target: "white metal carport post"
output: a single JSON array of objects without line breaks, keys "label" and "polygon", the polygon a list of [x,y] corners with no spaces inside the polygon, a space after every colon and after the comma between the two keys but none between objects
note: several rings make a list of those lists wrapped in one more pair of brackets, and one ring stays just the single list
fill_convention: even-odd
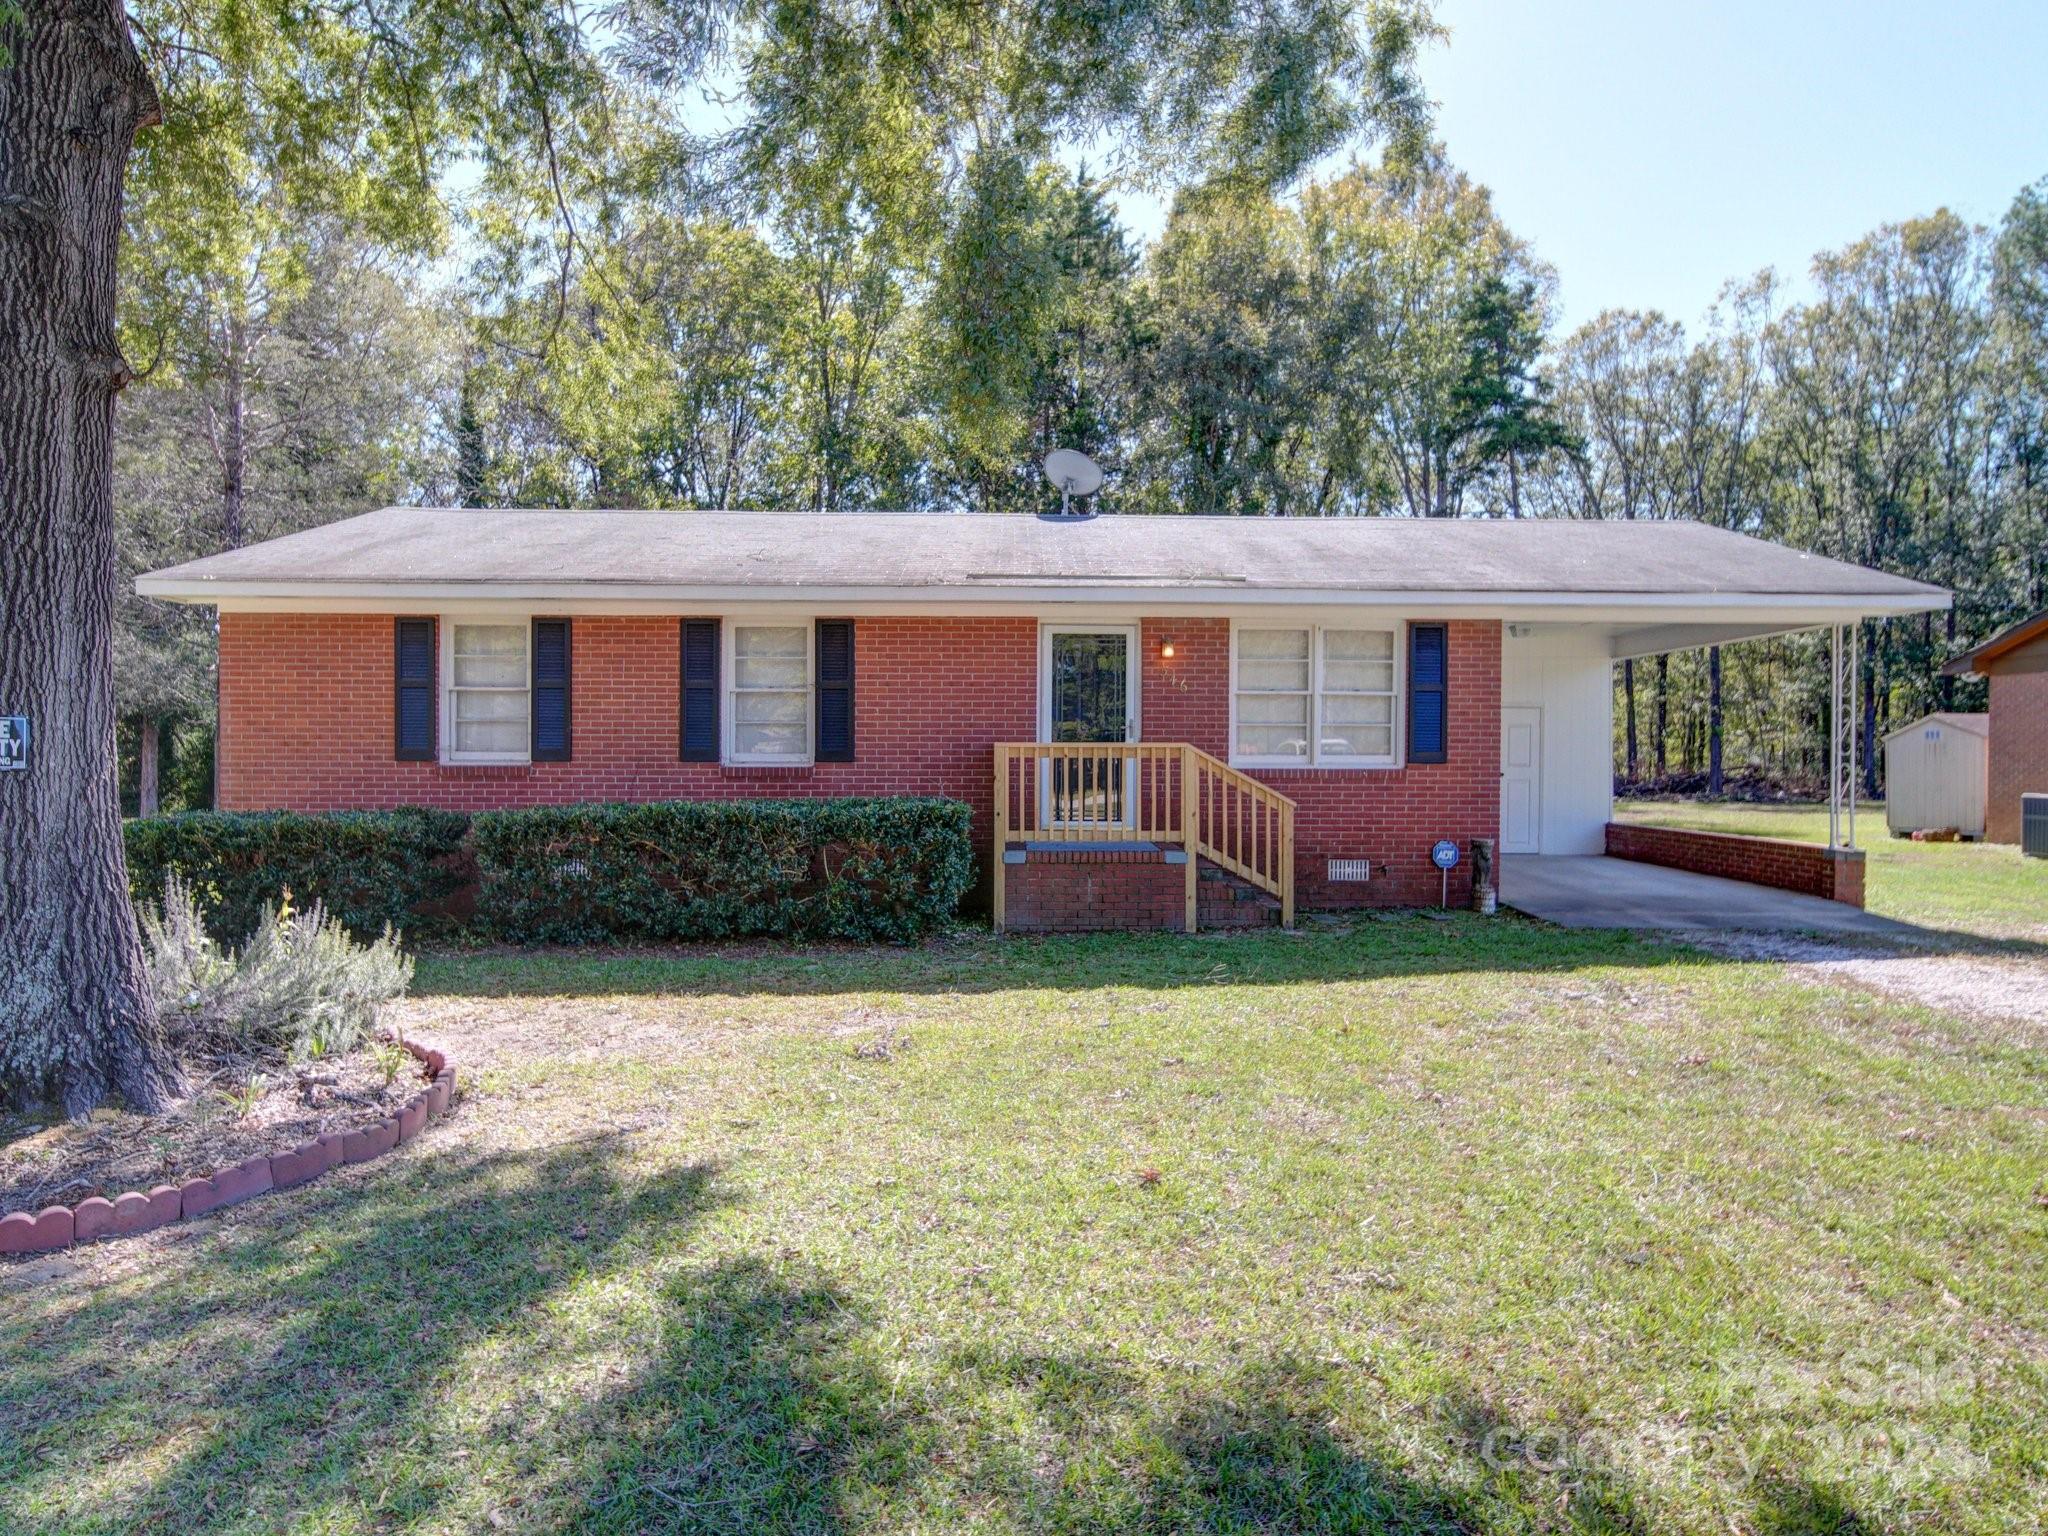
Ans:
[{"label": "white metal carport post", "polygon": [[[1860,722],[1856,694],[1860,623],[1832,626],[1830,636],[1831,699],[1830,704],[1830,805],[1830,848],[1854,848]],[[1847,840],[1843,839],[1845,798]]]}]

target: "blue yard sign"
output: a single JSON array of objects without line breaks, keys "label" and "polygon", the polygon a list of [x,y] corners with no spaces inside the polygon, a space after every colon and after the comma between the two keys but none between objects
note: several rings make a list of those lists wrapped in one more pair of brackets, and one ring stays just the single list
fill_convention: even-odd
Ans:
[{"label": "blue yard sign", "polygon": [[1448,907],[1448,873],[1459,861],[1459,849],[1455,840],[1443,839],[1434,843],[1430,852],[1431,862],[1440,870],[1440,907]]},{"label": "blue yard sign", "polygon": [[29,742],[29,722],[25,716],[0,716],[0,771],[25,770],[27,765]]}]

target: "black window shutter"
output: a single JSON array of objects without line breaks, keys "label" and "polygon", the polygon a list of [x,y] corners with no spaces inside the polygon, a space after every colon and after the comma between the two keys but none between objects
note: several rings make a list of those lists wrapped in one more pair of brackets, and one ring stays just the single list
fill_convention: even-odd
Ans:
[{"label": "black window shutter", "polygon": [[817,735],[815,759],[822,762],[849,762],[854,760],[854,621],[847,619],[819,619],[816,623],[816,695]]},{"label": "black window shutter", "polygon": [[1416,763],[1442,763],[1447,761],[1447,626],[1440,624],[1418,624],[1410,626],[1409,691],[1409,740],[1408,761]]},{"label": "black window shutter", "polygon": [[720,621],[716,619],[685,619],[681,623],[680,691],[681,695],[680,756],[683,761],[716,762],[720,760],[719,682],[720,662]]},{"label": "black window shutter", "polygon": [[403,761],[433,761],[436,755],[435,648],[435,620],[431,618],[397,618],[395,628],[395,759]]},{"label": "black window shutter", "polygon": [[532,727],[531,757],[534,761],[563,762],[571,760],[571,622],[567,619],[536,619],[532,627],[533,652],[531,717]]}]

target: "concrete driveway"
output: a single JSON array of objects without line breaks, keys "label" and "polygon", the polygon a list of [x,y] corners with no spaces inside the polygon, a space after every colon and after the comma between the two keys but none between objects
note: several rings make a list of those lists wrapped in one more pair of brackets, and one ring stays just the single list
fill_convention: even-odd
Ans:
[{"label": "concrete driveway", "polygon": [[1841,935],[1890,940],[1910,940],[1920,932],[1912,926],[1826,899],[1634,861],[1598,856],[1509,855],[1502,858],[1499,896],[1503,903],[1529,915],[1567,927],[1745,931]]}]

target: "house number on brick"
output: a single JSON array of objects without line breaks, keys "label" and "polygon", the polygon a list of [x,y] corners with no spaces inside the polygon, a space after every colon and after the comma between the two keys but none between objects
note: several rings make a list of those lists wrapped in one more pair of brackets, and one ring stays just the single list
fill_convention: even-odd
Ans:
[{"label": "house number on brick", "polygon": [[26,716],[0,716],[0,771],[25,770],[27,766],[29,742],[29,723]]}]

